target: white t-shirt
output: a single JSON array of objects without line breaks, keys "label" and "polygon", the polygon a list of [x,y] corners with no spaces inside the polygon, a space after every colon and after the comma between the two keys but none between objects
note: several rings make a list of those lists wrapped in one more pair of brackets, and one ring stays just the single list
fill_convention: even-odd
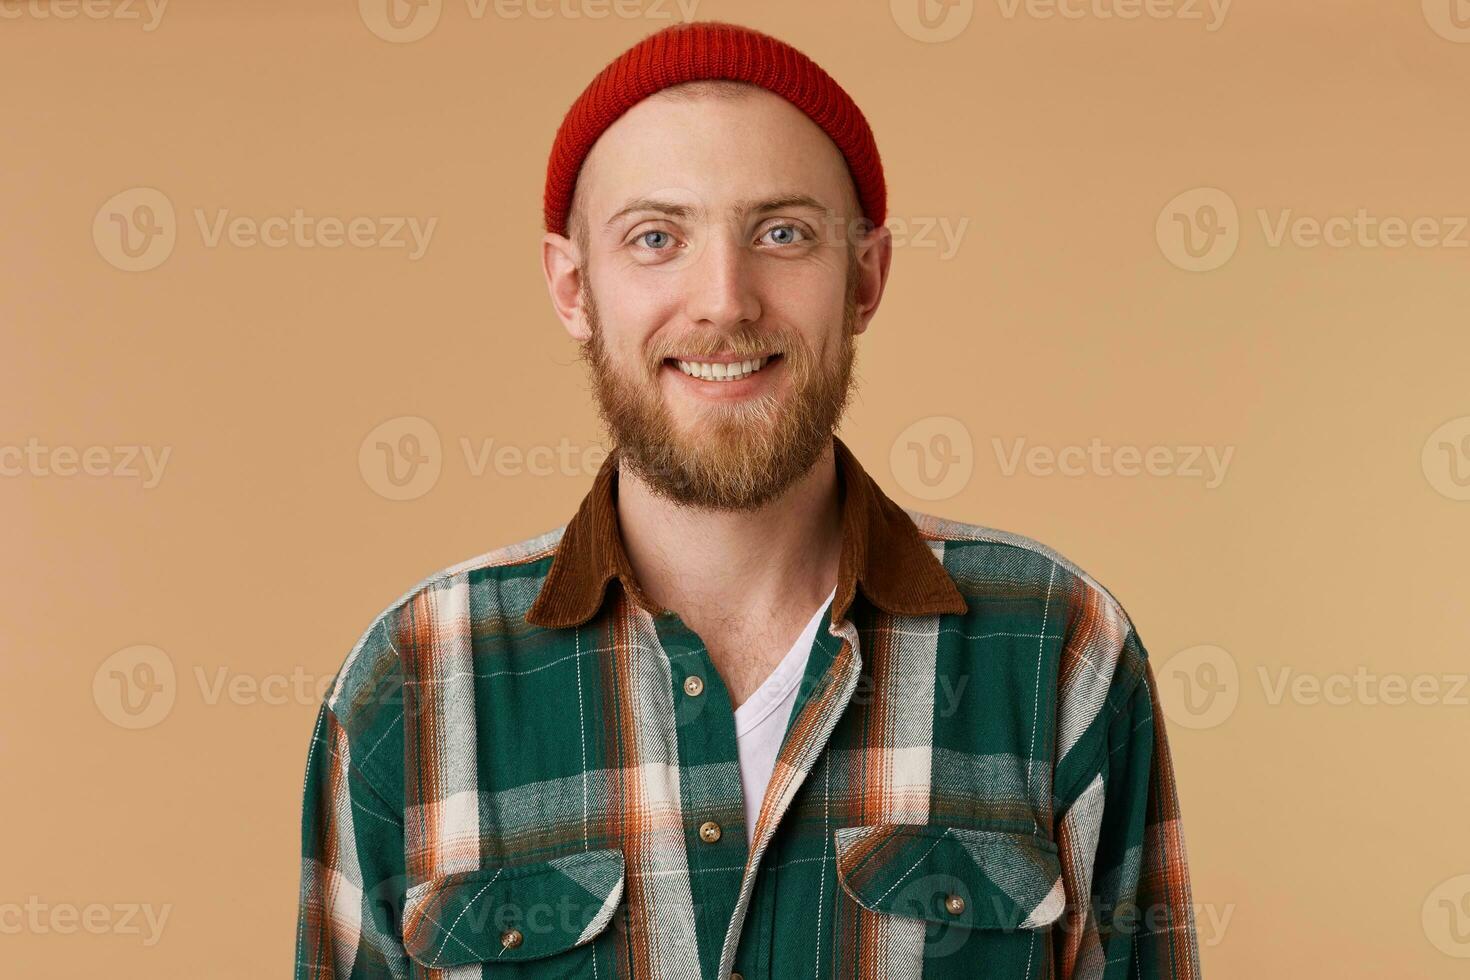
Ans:
[{"label": "white t-shirt", "polygon": [[747,839],[750,843],[778,751],[782,743],[816,635],[826,610],[835,595],[835,589],[818,609],[788,652],[758,689],[733,712],[746,816]]}]

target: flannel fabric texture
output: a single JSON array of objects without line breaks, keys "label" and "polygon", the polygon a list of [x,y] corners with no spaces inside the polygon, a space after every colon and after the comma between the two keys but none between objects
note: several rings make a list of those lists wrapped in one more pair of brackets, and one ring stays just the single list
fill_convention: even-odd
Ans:
[{"label": "flannel fabric texture", "polygon": [[638,980],[985,977],[994,980],[1197,980],[1200,972],[1184,840],[1165,730],[1147,652],[1118,601],[1066,558],[1027,538],[904,509],[884,495],[839,438],[834,440],[844,535],[836,596],[823,618],[749,846],[730,699],[699,636],[638,588],[616,530],[617,452],[610,453],[576,515],[563,527],[431,575],[381,613],[347,655],[318,714],[306,766],[295,977],[299,980],[391,978],[634,978]]}]

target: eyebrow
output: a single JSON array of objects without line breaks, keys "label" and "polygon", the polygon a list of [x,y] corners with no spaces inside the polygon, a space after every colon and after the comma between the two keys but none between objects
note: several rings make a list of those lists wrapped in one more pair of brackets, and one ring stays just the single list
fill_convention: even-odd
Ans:
[{"label": "eyebrow", "polygon": [[[832,213],[823,203],[810,195],[797,193],[784,195],[762,200],[745,200],[733,202],[728,212],[732,218],[748,211],[756,215],[793,208],[809,208],[827,214]],[[619,219],[631,213],[642,211],[654,211],[671,217],[686,218],[693,216],[697,209],[690,205],[645,197],[633,199],[608,219],[604,227],[610,226]]]}]

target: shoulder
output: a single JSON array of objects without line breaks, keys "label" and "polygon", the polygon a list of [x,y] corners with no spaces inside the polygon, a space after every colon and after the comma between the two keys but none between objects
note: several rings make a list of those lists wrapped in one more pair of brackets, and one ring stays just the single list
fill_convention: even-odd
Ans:
[{"label": "shoulder", "polygon": [[1084,590],[1115,614],[1126,619],[1126,614],[1117,598],[1096,578],[1060,551],[1036,539],[1015,532],[933,515],[908,508],[903,508],[925,540],[944,544],[943,561],[948,571],[989,570],[1006,577],[1034,578],[1040,576],[1058,584]]},{"label": "shoulder", "polygon": [[1095,723],[1117,716],[1136,696],[1147,696],[1148,655],[1130,618],[1119,600],[1098,580],[1058,550],[1025,535],[905,509],[919,531],[939,553],[944,566],[966,598],[972,612],[982,616],[1015,616],[1019,598],[1030,611],[1031,628],[1058,641],[1056,674],[1059,727],[1059,758],[1085,742]]},{"label": "shoulder", "polygon": [[1036,607],[1055,618],[1040,627],[1047,634],[1059,633],[1063,639],[1062,668],[1065,682],[1070,667],[1097,674],[1095,679],[1106,685],[1112,679],[1130,687],[1142,674],[1147,655],[1129,615],[1117,597],[1095,577],[1057,549],[1026,535],[904,508],[923,538],[929,541],[974,613],[981,615],[1013,612],[1016,598],[1037,599]]},{"label": "shoulder", "polygon": [[[380,703],[383,690],[401,686],[402,662],[410,614],[443,612],[462,602],[467,609],[471,589],[485,591],[490,605],[508,606],[522,595],[526,607],[533,600],[567,527],[563,525],[538,535],[479,554],[424,576],[381,609],[352,645],[326,693],[326,706],[345,722],[361,705]],[[484,603],[477,603],[477,608],[484,612]]]}]

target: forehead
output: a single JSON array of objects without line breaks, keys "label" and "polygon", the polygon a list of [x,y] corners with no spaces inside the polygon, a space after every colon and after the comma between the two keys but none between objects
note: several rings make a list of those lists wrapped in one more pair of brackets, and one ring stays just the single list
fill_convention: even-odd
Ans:
[{"label": "forehead", "polygon": [[836,212],[846,208],[850,182],[843,156],[831,139],[803,112],[779,96],[759,88],[742,85],[739,96],[648,97],[631,108],[603,133],[586,159],[576,193],[585,204],[591,224],[599,225],[633,198],[653,196],[672,198],[723,213],[732,202],[806,193]]}]

